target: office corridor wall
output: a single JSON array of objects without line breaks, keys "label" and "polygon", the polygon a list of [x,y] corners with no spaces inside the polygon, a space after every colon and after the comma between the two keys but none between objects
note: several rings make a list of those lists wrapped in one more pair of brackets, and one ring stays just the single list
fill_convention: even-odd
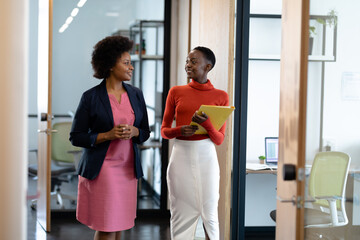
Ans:
[{"label": "office corridor wall", "polygon": [[26,156],[27,152],[27,107],[26,103],[27,95],[27,80],[28,28],[27,24],[28,10],[28,1],[24,0],[14,0],[12,1],[1,1],[0,6],[0,27],[2,36],[0,40],[0,69],[2,80],[0,91],[0,109],[1,113],[0,124],[1,137],[0,142],[0,191],[1,195],[0,202],[0,239],[12,239],[25,240],[27,235],[26,230],[27,215],[26,206],[26,194],[27,176],[26,172],[27,168]]}]

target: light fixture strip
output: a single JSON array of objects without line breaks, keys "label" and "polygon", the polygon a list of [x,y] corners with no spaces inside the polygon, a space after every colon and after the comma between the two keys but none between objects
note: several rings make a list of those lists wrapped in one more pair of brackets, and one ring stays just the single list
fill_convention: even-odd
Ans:
[{"label": "light fixture strip", "polygon": [[80,0],[77,5],[80,9],[84,4],[85,4],[87,0]]},{"label": "light fixture strip", "polygon": [[71,16],[74,17],[78,14],[79,10],[79,8],[74,8],[71,13]]},{"label": "light fixture strip", "polygon": [[63,33],[68,27],[73,20],[76,15],[78,14],[79,10],[79,8],[83,7],[87,0],[80,0],[77,5],[77,7],[75,7],[72,11],[70,15],[66,20],[64,24],[60,27],[59,32],[59,33]]}]

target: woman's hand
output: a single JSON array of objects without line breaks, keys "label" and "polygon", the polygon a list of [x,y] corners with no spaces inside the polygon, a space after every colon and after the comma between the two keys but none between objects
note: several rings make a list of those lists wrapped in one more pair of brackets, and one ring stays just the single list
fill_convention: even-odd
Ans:
[{"label": "woman's hand", "polygon": [[200,113],[202,114],[198,114],[197,112],[195,112],[192,118],[192,121],[197,123],[200,124],[207,120],[208,118],[208,116],[203,112]]},{"label": "woman's hand", "polygon": [[190,136],[194,135],[195,132],[198,128],[198,126],[194,125],[185,125],[181,127],[181,135],[184,136]]},{"label": "woman's hand", "polygon": [[121,124],[114,127],[114,128],[107,132],[103,133],[99,133],[96,140],[96,144],[98,144],[106,141],[110,141],[116,139],[120,139],[127,140],[132,138],[133,137],[137,137],[139,134],[139,129],[131,125],[123,124]]},{"label": "woman's hand", "polygon": [[133,138],[131,137],[135,137],[139,136],[139,132],[138,128],[135,127],[131,125],[124,124],[120,124],[120,125],[116,126],[121,129],[121,133],[119,139],[122,139],[127,140]]}]

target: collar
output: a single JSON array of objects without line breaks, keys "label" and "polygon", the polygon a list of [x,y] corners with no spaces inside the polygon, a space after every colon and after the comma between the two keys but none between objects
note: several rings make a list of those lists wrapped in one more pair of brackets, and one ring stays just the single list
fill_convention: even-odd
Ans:
[{"label": "collar", "polygon": [[214,89],[214,87],[210,81],[209,78],[206,83],[202,84],[199,83],[194,80],[191,81],[188,85],[191,87],[201,91],[205,91]]}]

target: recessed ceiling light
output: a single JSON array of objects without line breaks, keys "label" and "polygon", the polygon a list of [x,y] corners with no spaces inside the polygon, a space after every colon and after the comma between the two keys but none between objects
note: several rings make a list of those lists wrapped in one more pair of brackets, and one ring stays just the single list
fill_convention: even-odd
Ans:
[{"label": "recessed ceiling light", "polygon": [[67,28],[68,26],[68,24],[66,24],[62,25],[62,26],[59,30],[60,33],[64,32]]},{"label": "recessed ceiling light", "polygon": [[79,10],[78,8],[74,8],[71,13],[71,16],[74,17],[78,14]]},{"label": "recessed ceiling light", "polygon": [[[80,0],[77,5],[72,11],[70,15],[66,20],[64,24],[59,30],[60,33],[62,33],[68,28],[69,24],[73,21],[74,17],[78,15],[79,9],[80,7],[84,6],[84,4],[85,4],[87,0]],[[78,7],[79,7],[78,9],[77,7]]]},{"label": "recessed ceiling light", "polygon": [[83,6],[86,2],[88,0],[80,0],[77,5],[79,8]]},{"label": "recessed ceiling light", "polygon": [[70,24],[73,20],[73,16],[72,18],[71,16],[67,18],[65,22],[67,23],[65,24]]}]

